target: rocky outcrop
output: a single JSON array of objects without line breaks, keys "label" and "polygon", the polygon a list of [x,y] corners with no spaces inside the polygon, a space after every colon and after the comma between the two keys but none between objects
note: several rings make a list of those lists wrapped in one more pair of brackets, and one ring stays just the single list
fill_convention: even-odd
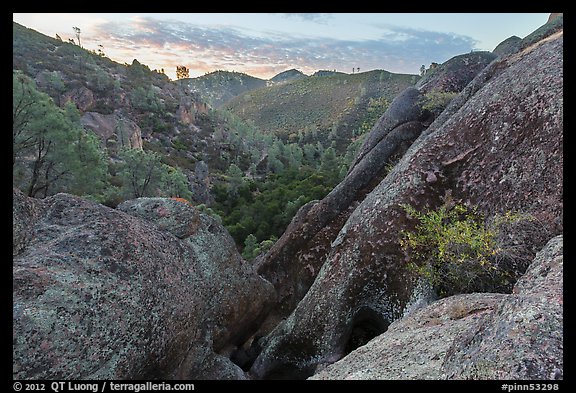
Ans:
[{"label": "rocky outcrop", "polygon": [[205,204],[209,205],[214,202],[214,198],[210,191],[210,187],[211,183],[208,164],[204,161],[196,161],[194,168],[194,172],[189,177],[190,183],[190,187],[193,194],[194,201],[201,204]]},{"label": "rocky outcrop", "polygon": [[515,36],[511,36],[496,46],[492,53],[498,56],[503,57],[517,51],[522,41],[520,37]]},{"label": "rocky outcrop", "polygon": [[96,103],[95,97],[93,92],[89,89],[83,86],[79,86],[68,91],[64,93],[60,99],[61,106],[62,105],[69,101],[73,102],[80,111],[84,112],[88,111],[93,108]]},{"label": "rocky outcrop", "polygon": [[[292,378],[312,375],[317,366],[334,362],[359,345],[386,330],[390,323],[401,317],[414,296],[417,281],[406,267],[405,257],[399,245],[400,232],[414,225],[399,205],[408,203],[417,209],[437,208],[447,195],[466,204],[477,206],[480,212],[489,217],[508,211],[527,212],[539,222],[539,228],[517,228],[510,241],[520,250],[526,266],[551,235],[561,233],[563,229],[563,146],[563,46],[562,29],[556,26],[547,33],[538,33],[542,39],[522,44],[519,52],[495,60],[478,74],[411,146],[391,172],[355,207],[336,237],[319,260],[307,261],[321,267],[311,287],[292,313],[261,341],[262,350],[250,372],[257,378]],[[302,263],[299,258],[300,246],[307,243],[289,230],[283,235],[296,238],[284,243],[281,239],[258,270],[275,263],[279,266]],[[300,233],[316,227],[303,218]],[[319,204],[305,207],[317,214]],[[281,260],[282,249],[292,251]],[[274,283],[281,294],[281,285]],[[368,153],[354,170],[367,158]]]},{"label": "rocky outcrop", "polygon": [[475,293],[454,296],[440,300],[403,318],[392,323],[386,331],[337,362],[321,370],[309,379],[320,380],[361,380],[380,379],[385,380],[404,379],[408,380],[421,379],[443,379],[442,365],[455,339],[470,326],[478,326],[486,319],[486,315],[492,313],[507,295],[501,294],[486,294]]},{"label": "rocky outcrop", "polygon": [[193,98],[189,95],[182,95],[180,98],[180,102],[177,110],[176,115],[179,121],[183,124],[189,125],[190,124],[195,124],[197,116],[200,114],[204,114],[208,113],[208,105],[205,103],[200,101],[198,97],[197,98],[195,94]]},{"label": "rocky outcrop", "polygon": [[387,110],[378,121],[360,149],[345,179],[321,201],[312,202],[301,209],[280,239],[268,253],[256,263],[259,273],[274,284],[279,296],[279,303],[268,317],[267,323],[261,328],[261,334],[268,333],[270,329],[292,312],[298,303],[304,296],[314,281],[332,247],[332,243],[350,215],[367,194],[385,177],[389,167],[403,155],[412,143],[432,122],[434,118],[432,113],[422,108],[423,93],[434,90],[441,91],[446,88],[461,90],[473,77],[496,56],[482,51],[456,57],[434,71],[438,79],[430,77],[421,89],[409,88],[405,90],[395,98]]},{"label": "rocky outcrop", "polygon": [[171,379],[243,378],[244,372],[229,360],[230,354],[254,332],[261,317],[274,300],[274,291],[271,285],[256,274],[237,252],[230,236],[216,221],[182,202],[159,198],[144,198],[124,203],[121,208],[130,214],[65,194],[60,194],[41,200],[30,199],[14,191],[13,322],[13,378],[18,379]]},{"label": "rocky outcrop", "polygon": [[136,123],[129,119],[124,117],[118,111],[109,115],[105,115],[95,112],[87,112],[82,115],[81,120],[81,124],[85,127],[92,130],[100,138],[102,142],[108,146],[112,144],[118,147],[126,146],[132,148],[142,149],[142,135],[140,127]]},{"label": "rocky outcrop", "polygon": [[481,325],[469,327],[456,338],[448,352],[443,365],[443,377],[453,379],[527,379],[550,380],[563,378],[563,236],[557,236],[551,240],[537,256],[525,274],[516,284],[513,294],[506,297]]},{"label": "rocky outcrop", "polygon": [[432,91],[451,92],[461,92],[475,76],[487,66],[490,62],[496,58],[496,55],[490,52],[482,51],[477,51],[454,57],[427,72],[423,78],[419,80],[416,86],[422,93],[427,93]]},{"label": "rocky outcrop", "polygon": [[459,295],[443,299],[392,323],[387,331],[309,379],[457,379],[551,380],[563,378],[563,236],[556,236],[537,255],[524,276],[518,281],[512,294],[476,294]]}]

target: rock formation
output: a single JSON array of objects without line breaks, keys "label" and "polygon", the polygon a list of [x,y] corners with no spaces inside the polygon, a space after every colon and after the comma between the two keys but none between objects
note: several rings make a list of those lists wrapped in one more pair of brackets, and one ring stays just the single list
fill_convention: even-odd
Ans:
[{"label": "rock formation", "polygon": [[345,222],[361,200],[380,182],[387,172],[386,167],[403,155],[410,145],[433,120],[433,115],[422,107],[422,94],[432,90],[441,91],[448,87],[451,91],[464,88],[474,75],[487,65],[495,56],[484,53],[475,53],[461,56],[435,71],[437,78],[427,79],[428,83],[419,90],[415,88],[408,88],[395,98],[388,109],[378,121],[362,146],[345,179],[321,201],[312,202],[301,209],[280,239],[268,253],[256,263],[259,273],[274,284],[279,294],[279,306],[268,316],[268,322],[260,331],[268,334],[268,328],[275,325],[292,311],[307,292],[319,271],[329,251],[332,243]]},{"label": "rock formation", "polygon": [[64,93],[60,99],[61,106],[70,101],[74,103],[78,109],[84,112],[89,111],[95,104],[95,100],[93,92],[89,89],[83,86],[79,86]]},{"label": "rock formation", "polygon": [[524,276],[518,281],[512,294],[477,293],[453,296],[433,303],[391,324],[387,331],[312,377],[311,379],[454,379],[546,380],[563,379],[563,239],[561,235],[552,239],[537,255]]},{"label": "rock formation", "polygon": [[[407,269],[399,241],[400,232],[413,226],[399,204],[407,203],[418,209],[438,207],[446,195],[478,208],[480,212],[489,217],[508,211],[518,211],[532,215],[541,225],[541,229],[519,228],[512,236],[527,264],[551,236],[562,232],[563,163],[563,41],[561,25],[557,24],[528,37],[518,52],[495,60],[477,75],[410,147],[397,165],[363,200],[348,217],[342,218],[343,226],[331,244],[317,244],[316,237],[324,226],[317,224],[320,209],[331,199],[303,208],[284,235],[259,265],[259,271],[273,282],[280,295],[280,302],[299,293],[289,285],[295,280],[273,280],[298,266],[311,265],[318,274],[310,288],[291,314],[260,342],[262,350],[250,371],[255,378],[299,378],[312,374],[317,366],[334,362],[358,345],[386,330],[387,326],[400,317],[413,299],[417,281]],[[367,153],[342,183],[347,183],[369,155]],[[335,217],[336,204],[322,209]],[[357,331],[369,332],[363,340],[358,339]],[[313,245],[323,252],[312,254]],[[341,184],[332,193],[342,192]],[[380,160],[385,161],[387,156],[379,154]],[[380,133],[377,125],[372,133]]]},{"label": "rock formation", "polygon": [[81,120],[81,124],[85,127],[92,130],[100,139],[105,144],[114,143],[118,147],[126,146],[132,148],[142,149],[142,135],[140,127],[133,121],[124,117],[118,109],[114,114],[105,115],[95,112],[87,112],[82,115]]},{"label": "rock formation", "polygon": [[192,94],[192,96],[188,95],[181,95],[180,102],[176,114],[177,117],[180,122],[187,125],[191,124],[195,124],[198,114],[206,114],[208,111],[208,105],[200,100],[196,94]]},{"label": "rock formation", "polygon": [[13,375],[15,379],[209,379],[244,378],[244,372],[229,360],[230,353],[254,332],[262,316],[275,298],[272,286],[256,274],[237,252],[232,239],[220,224],[185,203],[161,198],[146,198],[125,202],[121,208],[130,214],[65,194],[60,194],[41,200],[30,199],[15,190],[13,210],[14,229],[13,252]]},{"label": "rock formation", "polygon": [[517,51],[519,47],[522,42],[521,38],[516,36],[512,36],[501,42],[492,52],[496,55],[503,57]]}]

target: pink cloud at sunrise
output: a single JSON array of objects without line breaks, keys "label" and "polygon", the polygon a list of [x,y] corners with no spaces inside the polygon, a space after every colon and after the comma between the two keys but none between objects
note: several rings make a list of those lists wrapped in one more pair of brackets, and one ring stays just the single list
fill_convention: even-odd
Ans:
[{"label": "pink cloud at sunrise", "polygon": [[102,49],[109,58],[121,63],[131,63],[134,58],[153,69],[164,69],[167,75],[174,79],[177,64],[188,66],[191,78],[217,70],[236,71],[267,79],[284,70],[295,68],[309,74],[321,69],[327,69],[348,72],[354,67],[366,71],[373,69],[384,69],[392,72],[417,74],[421,65],[428,65],[432,62],[441,63],[456,55],[476,50],[492,50],[500,42],[512,35],[525,36],[546,22],[547,14],[270,14],[13,14],[13,21],[53,37],[57,34],[65,40],[75,37],[72,26],[80,27],[82,46],[90,50]]}]

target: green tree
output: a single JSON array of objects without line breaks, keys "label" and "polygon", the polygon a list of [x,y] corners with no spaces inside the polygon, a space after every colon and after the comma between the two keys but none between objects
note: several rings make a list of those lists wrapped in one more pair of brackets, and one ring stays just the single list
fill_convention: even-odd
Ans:
[{"label": "green tree", "polygon": [[[77,195],[92,196],[99,198],[101,193],[108,184],[108,157],[102,148],[100,148],[100,140],[97,135],[90,131],[86,131],[77,127],[74,134],[76,140],[72,144],[72,156],[67,163],[70,169],[72,175],[64,179],[66,181],[63,185],[66,191]],[[78,126],[80,123],[80,113],[72,102],[67,102],[64,108],[65,115],[71,123]]]},{"label": "green tree", "polygon": [[100,67],[97,67],[97,69],[90,73],[87,77],[90,87],[99,92],[104,93],[112,93],[114,89],[115,85],[115,80],[104,70]]},{"label": "green tree", "polygon": [[249,261],[253,260],[257,255],[256,252],[258,244],[257,239],[253,234],[249,234],[246,238],[244,244],[244,249],[242,253],[243,258]]},{"label": "green tree", "polygon": [[49,110],[49,97],[37,90],[33,81],[22,73],[18,72],[13,72],[13,147],[12,151],[13,155],[13,165],[15,165],[16,161],[29,152],[29,151],[37,142],[37,135],[41,126],[40,122]]},{"label": "green tree", "polygon": [[269,172],[275,173],[279,173],[284,170],[285,166],[281,159],[284,155],[285,151],[285,146],[280,140],[276,140],[271,146],[268,151],[268,160],[267,167]]},{"label": "green tree", "polygon": [[73,30],[75,34],[77,39],[78,45],[79,46],[81,47],[80,37],[81,31],[82,30],[78,27],[73,27]]},{"label": "green tree", "polygon": [[233,197],[238,196],[238,190],[242,185],[244,181],[243,174],[242,170],[235,164],[231,164],[227,170],[228,184],[228,194]]},{"label": "green tree", "polygon": [[261,242],[258,248],[260,252],[261,253],[265,253],[270,249],[271,249],[278,239],[274,236],[273,235],[270,239],[264,240]]},{"label": "green tree", "polygon": [[120,176],[122,180],[122,187],[125,197],[130,198],[135,198],[147,196],[153,196],[156,190],[160,185],[163,177],[163,169],[161,161],[161,156],[155,152],[147,152],[140,149],[122,148],[119,155],[123,162],[120,172]]},{"label": "green tree", "polygon": [[336,152],[333,147],[328,147],[330,148],[325,149],[321,156],[320,165],[320,171],[328,173],[338,172],[338,167],[339,169],[338,162]]},{"label": "green tree", "polygon": [[163,102],[157,97],[155,92],[152,86],[144,87],[145,86],[140,86],[131,91],[130,98],[132,107],[143,112],[147,112],[158,113],[162,112],[165,108]]},{"label": "green tree", "polygon": [[13,75],[13,185],[22,189],[31,197],[45,197],[57,192],[71,192],[81,194],[99,192],[106,182],[106,159],[99,147],[98,139],[91,133],[85,131],[80,124],[80,114],[72,103],[67,103],[64,109],[58,108],[49,96],[38,91],[33,80],[16,71]]},{"label": "green tree", "polygon": [[190,190],[190,184],[188,179],[184,173],[179,169],[163,164],[162,169],[161,187],[162,193],[166,196],[183,198],[188,200],[192,199],[193,194]]},{"label": "green tree", "polygon": [[309,165],[316,163],[319,157],[319,153],[317,149],[317,146],[313,144],[305,144],[303,147],[303,154],[304,162]]},{"label": "green tree", "polygon": [[136,81],[140,80],[151,73],[149,72],[151,72],[148,66],[145,65],[140,63],[137,59],[133,59],[133,63],[128,66],[127,71],[128,76],[131,80]]},{"label": "green tree", "polygon": [[123,147],[120,151],[119,156],[123,161],[119,170],[119,175],[122,182],[122,192],[125,198],[135,198],[149,196],[155,196],[178,197],[188,199],[192,199],[192,193],[190,190],[190,185],[187,177],[180,169],[172,167],[161,162],[162,157],[156,152]]},{"label": "green tree", "polygon": [[47,93],[51,96],[58,106],[60,106],[61,102],[60,98],[61,94],[65,91],[65,86],[64,82],[61,77],[59,72],[55,71],[51,72],[46,71],[42,73],[45,80],[47,89]]}]

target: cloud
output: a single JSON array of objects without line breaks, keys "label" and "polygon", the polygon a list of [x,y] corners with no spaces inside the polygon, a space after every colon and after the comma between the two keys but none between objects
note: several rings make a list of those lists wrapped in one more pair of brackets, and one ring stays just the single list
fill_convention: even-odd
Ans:
[{"label": "cloud", "polygon": [[290,18],[300,19],[304,21],[311,22],[319,23],[323,24],[327,22],[328,19],[332,18],[332,14],[328,13],[281,13],[280,15]]},{"label": "cloud", "polygon": [[[469,52],[477,42],[466,36],[391,26],[381,26],[381,37],[377,39],[356,40],[292,37],[282,34],[250,35],[231,27],[206,27],[180,21],[166,20],[138,17],[127,23],[107,22],[96,26],[99,39],[106,42],[107,54],[113,51],[128,53],[153,68],[171,69],[183,64],[190,68],[192,76],[219,69],[239,71],[268,79],[277,73],[290,68],[297,68],[306,73],[312,73],[320,69],[334,69],[348,73],[352,67],[360,67],[363,72],[372,69],[384,69],[392,72],[409,73],[418,73],[421,65],[433,62],[441,63],[456,55]],[[307,14],[296,14],[303,18],[313,20],[318,17]]]}]

